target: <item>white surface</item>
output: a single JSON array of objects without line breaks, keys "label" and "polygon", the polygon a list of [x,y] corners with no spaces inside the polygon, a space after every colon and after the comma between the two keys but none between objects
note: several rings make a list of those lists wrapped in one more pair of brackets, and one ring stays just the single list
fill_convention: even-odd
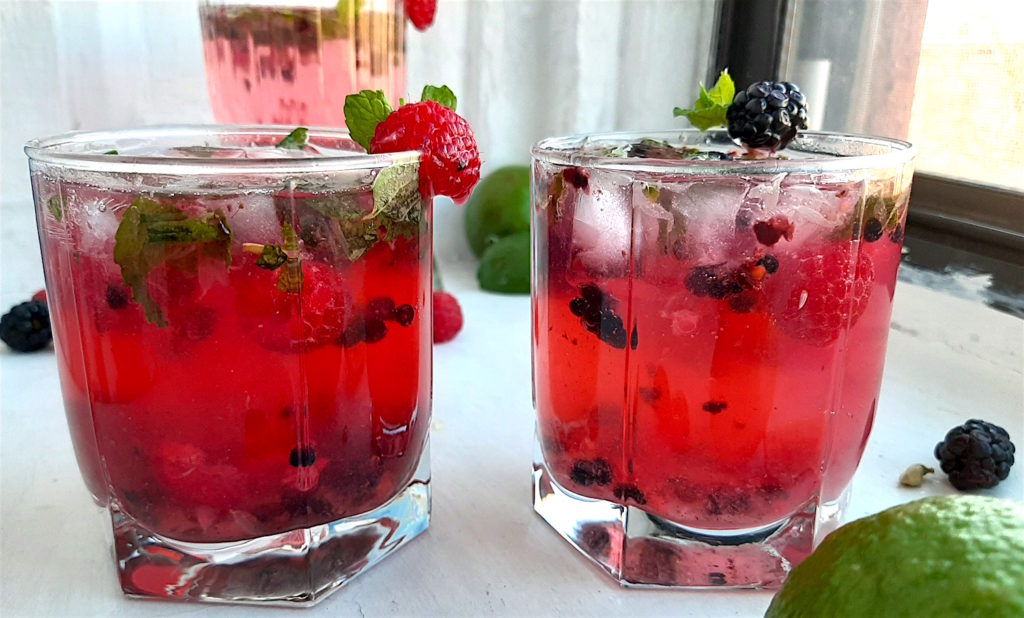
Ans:
[{"label": "white surface", "polygon": [[[329,616],[609,616],[613,615],[760,616],[771,598],[767,591],[705,592],[623,590],[586,561],[531,511],[530,499],[533,417],[530,395],[529,298],[485,294],[477,290],[471,265],[441,257],[446,286],[457,293],[466,315],[466,328],[453,342],[436,347],[432,448],[434,509],[431,530],[304,615]],[[53,352],[14,356],[0,345],[0,612],[6,618],[26,616],[254,616],[253,609],[126,600],[120,594],[109,544],[109,520],[92,503],[78,474],[62,412]],[[898,287],[886,372],[875,428],[854,483],[850,515],[856,517],[923,496],[954,492],[943,478],[930,477],[921,489],[899,489],[896,479],[908,464],[932,462],[932,449],[947,429],[971,416],[981,417],[1005,426],[1019,445],[1024,445],[1023,321],[976,304],[902,282]],[[39,288],[41,277],[28,205],[22,204],[3,220],[3,269],[0,278],[0,304],[5,308]],[[1007,481],[988,494],[1024,500],[1024,463],[1017,463]],[[299,616],[294,610],[266,609],[259,616]]]}]

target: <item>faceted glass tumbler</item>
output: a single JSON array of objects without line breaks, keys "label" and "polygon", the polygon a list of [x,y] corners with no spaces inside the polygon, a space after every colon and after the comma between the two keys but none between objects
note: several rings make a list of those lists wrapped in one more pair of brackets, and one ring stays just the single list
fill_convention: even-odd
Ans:
[{"label": "faceted glass tumbler", "polygon": [[275,147],[291,130],[283,127],[183,127],[68,134],[27,144],[60,380],[69,428],[82,475],[95,501],[110,511],[120,584],[127,595],[187,600],[311,605],[426,530],[430,514],[428,431],[431,408],[431,211],[418,193],[418,152],[368,156],[342,132],[312,129],[302,150]]},{"label": "faceted glass tumbler", "polygon": [[533,148],[533,382],[537,424],[533,498],[535,511],[581,552],[626,586],[776,587],[837,522],[871,428],[877,404],[912,175],[913,146],[902,141],[806,132],[776,157],[744,157],[725,133],[685,131],[650,134],[607,134],[544,140]]}]

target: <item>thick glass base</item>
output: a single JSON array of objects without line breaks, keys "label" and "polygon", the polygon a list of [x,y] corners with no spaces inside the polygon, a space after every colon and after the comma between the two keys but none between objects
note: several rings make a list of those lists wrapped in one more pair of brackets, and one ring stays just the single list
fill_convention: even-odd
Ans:
[{"label": "thick glass base", "polygon": [[628,587],[749,588],[777,588],[782,584],[791,569],[812,551],[818,514],[816,504],[808,504],[800,512],[770,526],[747,530],[699,530],[683,526],[652,515],[636,507],[582,497],[559,486],[538,456],[534,464],[533,483],[533,509],[564,538],[622,585]]},{"label": "thick glass base", "polygon": [[175,541],[148,531],[111,504],[115,553],[122,588],[126,596],[212,602],[306,606],[313,605],[411,540],[427,529],[430,515],[429,467],[425,455],[417,473],[403,491],[381,507],[363,514],[308,528],[238,542],[205,544]]}]

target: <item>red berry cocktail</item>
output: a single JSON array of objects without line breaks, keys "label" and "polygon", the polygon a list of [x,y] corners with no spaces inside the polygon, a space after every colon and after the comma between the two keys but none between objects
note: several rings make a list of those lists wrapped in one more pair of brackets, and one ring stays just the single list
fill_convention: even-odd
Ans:
[{"label": "red berry cocktail", "polygon": [[536,510],[572,543],[626,585],[776,586],[835,518],[867,441],[877,403],[910,187],[912,148],[904,142],[818,133],[802,133],[783,152],[744,151],[722,131],[609,135],[542,140],[533,150],[533,360],[538,449],[534,477]]},{"label": "red berry cocktail", "polygon": [[344,132],[245,127],[172,127],[69,135],[32,142],[28,147],[55,343],[66,412],[81,471],[94,500],[110,509],[122,588],[130,595],[207,600],[312,603],[426,529],[429,518],[429,467],[426,450],[431,408],[431,272],[430,209],[419,188],[419,152],[366,155]]}]

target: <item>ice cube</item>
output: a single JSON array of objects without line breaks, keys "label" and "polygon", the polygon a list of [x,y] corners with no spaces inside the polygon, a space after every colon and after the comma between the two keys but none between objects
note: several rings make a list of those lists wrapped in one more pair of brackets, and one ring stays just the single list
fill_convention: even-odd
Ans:
[{"label": "ice cube", "polygon": [[573,258],[588,274],[611,276],[623,274],[627,269],[629,259],[632,227],[632,185],[629,177],[609,172],[589,171],[588,191],[577,189],[573,211],[572,234]]},{"label": "ice cube", "polygon": [[735,178],[722,178],[677,185],[671,191],[671,209],[682,214],[686,222],[685,236],[689,251],[699,262],[708,264],[724,262],[732,257],[737,215],[747,196],[749,185],[746,180]]},{"label": "ice cube", "polygon": [[776,208],[780,197],[782,183],[786,177],[786,174],[779,174],[773,177],[754,180],[746,196],[748,201],[758,203],[764,211],[771,212]]},{"label": "ice cube", "polygon": [[281,224],[277,216],[274,198],[270,195],[264,194],[248,194],[237,197],[228,211],[228,223],[231,229],[235,242],[265,244],[282,242]]},{"label": "ice cube", "polygon": [[[77,214],[76,218],[79,236],[79,247],[85,254],[93,256],[108,256],[112,254],[115,236],[119,223],[117,213],[121,205],[109,197],[94,197],[78,203]],[[66,201],[74,203],[73,198]]]}]

